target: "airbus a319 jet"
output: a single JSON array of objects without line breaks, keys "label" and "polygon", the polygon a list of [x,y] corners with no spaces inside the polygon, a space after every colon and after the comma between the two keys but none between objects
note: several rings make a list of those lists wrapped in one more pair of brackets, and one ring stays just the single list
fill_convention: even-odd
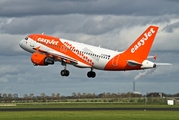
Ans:
[{"label": "airbus a319 jet", "polygon": [[[147,59],[151,57],[151,56],[148,56],[149,53],[159,27],[155,26],[149,26],[134,42],[131,46],[124,51],[120,52],[95,46],[85,44],[69,40],[56,37],[43,34],[32,34],[22,40],[21,40],[19,44],[21,48],[28,52],[32,53],[31,58],[33,65],[38,66],[42,66],[53,65],[56,61],[61,62],[61,65],[65,66],[61,73],[62,76],[69,76],[70,72],[67,69],[67,64],[69,64],[79,68],[89,68],[90,70],[87,74],[88,78],[93,78],[97,75],[96,74],[93,69],[112,71],[118,71],[139,70],[156,68],[157,65],[158,64],[148,60]],[[170,65],[172,64],[166,63],[162,64],[165,65]],[[152,56],[155,60],[156,56]]]}]

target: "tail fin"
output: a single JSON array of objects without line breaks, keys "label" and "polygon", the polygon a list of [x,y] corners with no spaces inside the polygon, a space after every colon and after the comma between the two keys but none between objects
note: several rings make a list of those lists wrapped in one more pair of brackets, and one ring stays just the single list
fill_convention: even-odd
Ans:
[{"label": "tail fin", "polygon": [[141,35],[125,52],[124,50],[124,54],[127,54],[129,56],[137,56],[142,59],[144,60],[147,59],[149,53],[154,40],[157,32],[158,31],[158,27],[156,26],[149,26]]}]

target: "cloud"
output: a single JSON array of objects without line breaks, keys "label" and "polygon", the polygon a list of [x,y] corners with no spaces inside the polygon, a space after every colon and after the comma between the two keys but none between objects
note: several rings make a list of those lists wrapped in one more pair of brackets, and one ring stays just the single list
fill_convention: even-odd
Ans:
[{"label": "cloud", "polygon": [[19,35],[4,34],[0,34],[0,55],[3,56],[3,55],[6,56],[13,55],[11,56],[22,55],[26,53],[27,52],[22,51],[22,50],[19,46],[20,39],[21,41],[24,37],[25,38],[26,35],[23,36]]},{"label": "cloud", "polygon": [[8,79],[3,77],[0,78],[0,83],[4,82],[2,83],[7,82],[8,82]]},{"label": "cloud", "polygon": [[163,30],[169,33],[171,33],[175,31],[173,30],[179,28],[179,21],[178,21],[167,25],[165,25],[167,26],[163,28]]},{"label": "cloud", "polygon": [[119,15],[125,15],[146,16],[156,16],[166,14],[178,14],[178,6],[177,1],[173,1],[161,0],[156,1],[152,0],[153,1],[142,0],[134,1],[136,2],[129,0],[122,1],[124,0],[113,0],[112,2],[109,0],[90,0],[86,1],[78,0],[77,1],[67,0],[60,1],[54,0],[48,1],[50,0],[44,0],[43,2],[35,0],[28,1],[18,0],[14,1],[8,0],[1,0],[0,5],[0,16],[3,17],[20,17],[29,16],[50,15],[56,15],[75,14],[79,14],[100,15],[104,15],[108,14]]},{"label": "cloud", "polygon": [[5,74],[12,73],[13,74],[19,72],[18,69],[9,65],[4,65],[6,66],[1,66],[0,69],[0,74]]}]

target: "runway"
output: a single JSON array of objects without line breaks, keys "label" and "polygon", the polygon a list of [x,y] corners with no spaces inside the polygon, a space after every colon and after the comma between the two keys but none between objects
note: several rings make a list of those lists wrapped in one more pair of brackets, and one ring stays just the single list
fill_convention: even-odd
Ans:
[{"label": "runway", "polygon": [[116,110],[120,111],[125,110],[127,111],[128,110],[145,111],[179,111],[179,108],[0,108],[0,112],[9,111],[93,111],[108,110]]}]

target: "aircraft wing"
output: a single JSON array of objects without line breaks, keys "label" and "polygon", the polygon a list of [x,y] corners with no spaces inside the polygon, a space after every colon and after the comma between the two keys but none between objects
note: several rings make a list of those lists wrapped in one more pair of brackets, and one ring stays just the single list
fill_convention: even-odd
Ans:
[{"label": "aircraft wing", "polygon": [[63,61],[67,63],[75,65],[78,64],[78,61],[70,57],[65,55],[65,54],[59,52],[53,51],[45,51],[41,50],[38,48],[34,48],[34,50],[39,51],[37,52],[43,53],[49,58],[55,61],[59,61],[59,62]]},{"label": "aircraft wing", "polygon": [[59,52],[53,51],[48,51],[48,53],[45,53],[50,57],[55,58],[56,61],[61,61],[59,62],[63,61],[67,63],[75,65],[76,64],[78,64],[78,61],[68,56],[66,56],[66,55]]}]

